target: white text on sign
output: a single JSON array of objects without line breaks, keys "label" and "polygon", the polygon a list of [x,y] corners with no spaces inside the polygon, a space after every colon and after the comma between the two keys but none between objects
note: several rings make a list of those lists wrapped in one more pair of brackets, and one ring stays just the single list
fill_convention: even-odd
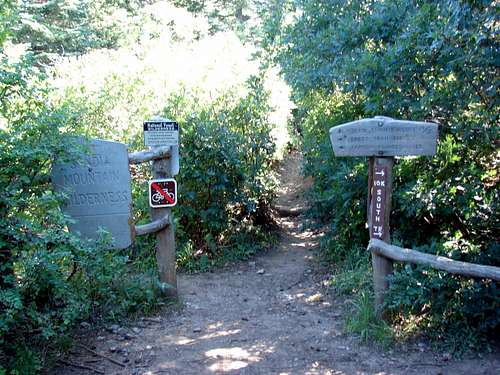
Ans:
[{"label": "white text on sign", "polygon": [[387,172],[385,167],[374,166],[374,171],[372,192],[371,211],[371,219],[370,238],[376,238],[380,239],[383,238],[385,229],[384,226],[386,192],[387,182],[386,180]]}]

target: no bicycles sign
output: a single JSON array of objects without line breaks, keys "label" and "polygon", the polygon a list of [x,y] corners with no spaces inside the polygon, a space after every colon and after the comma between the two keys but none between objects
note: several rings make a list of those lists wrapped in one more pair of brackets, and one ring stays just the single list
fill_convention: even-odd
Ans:
[{"label": "no bicycles sign", "polygon": [[171,207],[175,206],[177,203],[177,184],[175,179],[170,178],[168,179],[161,179],[153,180],[149,182],[149,203],[152,208]]}]

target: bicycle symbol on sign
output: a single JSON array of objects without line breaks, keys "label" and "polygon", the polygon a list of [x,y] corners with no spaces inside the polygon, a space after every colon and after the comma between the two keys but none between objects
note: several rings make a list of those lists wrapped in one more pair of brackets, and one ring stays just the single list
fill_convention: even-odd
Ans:
[{"label": "bicycle symbol on sign", "polygon": [[[153,203],[158,203],[165,199],[165,197],[158,191],[154,193],[151,198]],[[163,190],[171,199],[173,202],[175,199],[175,195],[171,192],[166,191],[168,190],[163,189]]]}]

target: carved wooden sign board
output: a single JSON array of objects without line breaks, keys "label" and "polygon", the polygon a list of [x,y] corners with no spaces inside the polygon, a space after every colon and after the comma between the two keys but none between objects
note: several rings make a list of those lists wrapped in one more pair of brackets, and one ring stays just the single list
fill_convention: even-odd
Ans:
[{"label": "carved wooden sign board", "polygon": [[330,129],[330,138],[334,152],[337,157],[342,156],[375,156],[434,155],[436,151],[437,138],[438,134],[438,126],[434,123],[398,120],[394,120],[386,117],[375,117],[377,118],[365,119],[356,121],[337,126]]},{"label": "carved wooden sign board", "polygon": [[90,143],[90,154],[83,154],[80,162],[70,163],[56,163],[52,170],[52,179],[56,190],[67,194],[68,199],[63,211],[74,219],[74,223],[69,225],[70,231],[79,232],[83,238],[98,239],[100,227],[110,232],[112,236],[114,248],[125,248],[131,245],[133,236],[131,207],[132,203],[131,188],[131,178],[128,166],[128,155],[127,146],[121,143],[94,139]]},{"label": "carved wooden sign board", "polygon": [[[334,152],[337,157],[349,156],[354,157],[369,156],[368,187],[368,219],[370,239],[379,239],[390,244],[390,236],[389,219],[391,207],[392,183],[392,169],[395,156],[407,156],[434,155],[436,152],[438,132],[438,125],[433,123],[398,120],[386,117],[376,117],[348,123],[331,128],[329,132],[330,138]],[[372,258],[374,285],[376,305],[381,307],[384,294],[388,287],[388,281],[387,277],[392,271],[392,261],[372,252]]]}]

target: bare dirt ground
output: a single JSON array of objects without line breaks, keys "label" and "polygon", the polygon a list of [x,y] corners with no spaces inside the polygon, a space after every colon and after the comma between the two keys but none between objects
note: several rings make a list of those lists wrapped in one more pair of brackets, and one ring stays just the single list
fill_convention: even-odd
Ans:
[{"label": "bare dirt ground", "polygon": [[188,275],[179,274],[179,291],[181,307],[161,314],[157,317],[140,319],[129,327],[111,327],[86,340],[84,345],[77,346],[72,355],[50,373],[60,375],[101,373],[106,374],[145,375],[168,374],[283,374],[500,374],[500,356],[498,352],[456,360],[442,353],[435,353],[423,342],[404,346],[392,350],[360,345],[356,339],[342,333],[347,310],[345,300],[328,293],[328,272],[317,261],[317,246],[321,234],[303,229],[302,209],[305,205],[304,190],[307,186],[300,174],[301,160],[297,154],[291,154],[281,166],[281,189],[277,205],[283,217],[278,221],[282,231],[280,243],[276,248],[255,258],[212,273]]}]

